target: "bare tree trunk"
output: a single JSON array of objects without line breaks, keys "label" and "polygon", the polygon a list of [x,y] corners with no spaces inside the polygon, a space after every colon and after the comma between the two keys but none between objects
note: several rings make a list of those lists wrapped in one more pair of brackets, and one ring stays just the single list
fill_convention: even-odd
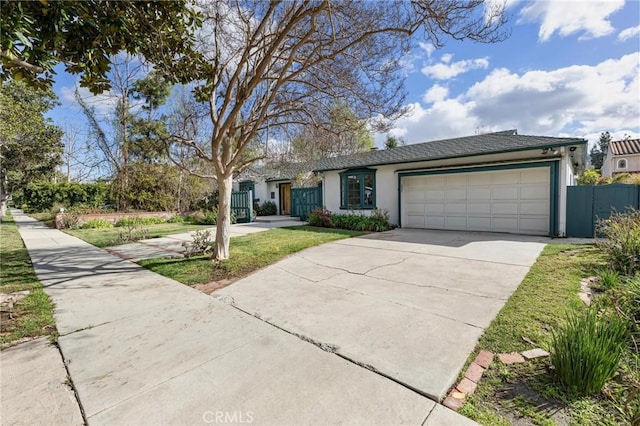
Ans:
[{"label": "bare tree trunk", "polygon": [[219,202],[216,232],[216,239],[214,249],[214,261],[224,260],[229,258],[229,248],[231,217],[230,218],[231,208],[231,200],[233,179],[231,173],[227,178],[223,175],[219,174],[217,179],[218,183],[219,196],[218,201]]}]

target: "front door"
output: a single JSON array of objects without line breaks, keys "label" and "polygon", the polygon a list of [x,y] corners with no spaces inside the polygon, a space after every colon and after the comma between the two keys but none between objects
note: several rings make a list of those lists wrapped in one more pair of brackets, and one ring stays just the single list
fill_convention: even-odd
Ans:
[{"label": "front door", "polygon": [[291,183],[282,183],[279,185],[280,197],[280,215],[291,215]]}]

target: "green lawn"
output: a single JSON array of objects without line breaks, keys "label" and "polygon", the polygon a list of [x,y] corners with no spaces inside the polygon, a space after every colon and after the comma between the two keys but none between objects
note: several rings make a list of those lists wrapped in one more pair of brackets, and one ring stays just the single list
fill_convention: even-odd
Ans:
[{"label": "green lawn", "polygon": [[[124,244],[120,237],[120,233],[125,231],[125,227],[115,227],[111,228],[83,229],[64,230],[64,232],[79,238],[97,247],[106,247]],[[146,225],[142,226],[147,230],[145,238],[163,237],[168,235],[189,232],[212,227],[211,225],[198,225],[179,223],[161,223],[163,224]]]},{"label": "green lawn", "polygon": [[0,254],[2,265],[0,269],[0,292],[5,293],[27,290],[32,291],[29,295],[17,304],[12,319],[8,319],[3,312],[0,336],[0,343],[10,342],[21,338],[53,334],[55,330],[55,322],[53,316],[53,304],[43,290],[34,272],[30,258],[12,218],[9,214],[0,225]]},{"label": "green lawn", "polygon": [[153,271],[189,285],[201,284],[224,279],[235,279],[243,277],[254,271],[271,264],[291,254],[310,247],[329,242],[365,234],[364,232],[329,229],[306,226],[295,226],[297,227],[277,228],[262,232],[231,238],[230,245],[230,258],[215,266],[208,258],[202,256],[185,259],[152,259],[142,260],[138,263]]},{"label": "green lawn", "polygon": [[[582,278],[594,275],[596,270],[604,264],[604,259],[600,251],[592,245],[573,245],[549,244],[544,250],[520,286],[514,293],[481,338],[468,363],[475,357],[475,353],[482,349],[497,353],[520,351],[533,348],[524,338],[532,340],[536,346],[549,351],[552,330],[562,323],[568,310],[582,310],[586,308],[577,296]],[[620,415],[624,401],[609,391],[617,385],[614,380],[602,394],[586,398],[568,394],[555,382],[551,373],[549,360],[545,359],[521,364],[503,365],[496,359],[485,373],[475,393],[470,397],[459,412],[485,425],[510,425],[517,419],[524,424],[548,425],[559,424],[594,425],[612,425],[625,424],[625,420]],[[620,372],[626,367],[623,362]]]}]

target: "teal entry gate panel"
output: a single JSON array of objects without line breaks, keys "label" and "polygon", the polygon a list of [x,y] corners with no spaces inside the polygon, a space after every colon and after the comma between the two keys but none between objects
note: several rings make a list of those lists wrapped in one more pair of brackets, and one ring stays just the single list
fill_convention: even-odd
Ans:
[{"label": "teal entry gate panel", "polygon": [[231,211],[234,215],[237,223],[247,223],[252,221],[253,212],[253,208],[251,199],[252,195],[252,191],[242,191],[240,192],[233,192],[231,195]]},{"label": "teal entry gate panel", "polygon": [[567,213],[566,217],[567,229],[567,237],[593,238],[595,234],[595,229],[598,219],[608,219],[613,212],[624,212],[630,209],[640,209],[640,186],[628,184],[612,184],[597,186],[571,186],[567,188]]},{"label": "teal entry gate panel", "polygon": [[309,215],[314,209],[322,207],[322,186],[307,188],[291,188],[291,217],[299,217],[301,220],[306,221]]}]

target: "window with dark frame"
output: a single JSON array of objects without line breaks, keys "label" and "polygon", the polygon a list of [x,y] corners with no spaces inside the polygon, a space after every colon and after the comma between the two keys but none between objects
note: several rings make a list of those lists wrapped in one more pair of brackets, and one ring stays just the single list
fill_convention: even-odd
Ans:
[{"label": "window with dark frame", "polygon": [[372,209],[376,207],[375,200],[375,170],[367,169],[361,170],[352,170],[344,172],[340,174],[341,180],[341,196],[340,209]]}]

